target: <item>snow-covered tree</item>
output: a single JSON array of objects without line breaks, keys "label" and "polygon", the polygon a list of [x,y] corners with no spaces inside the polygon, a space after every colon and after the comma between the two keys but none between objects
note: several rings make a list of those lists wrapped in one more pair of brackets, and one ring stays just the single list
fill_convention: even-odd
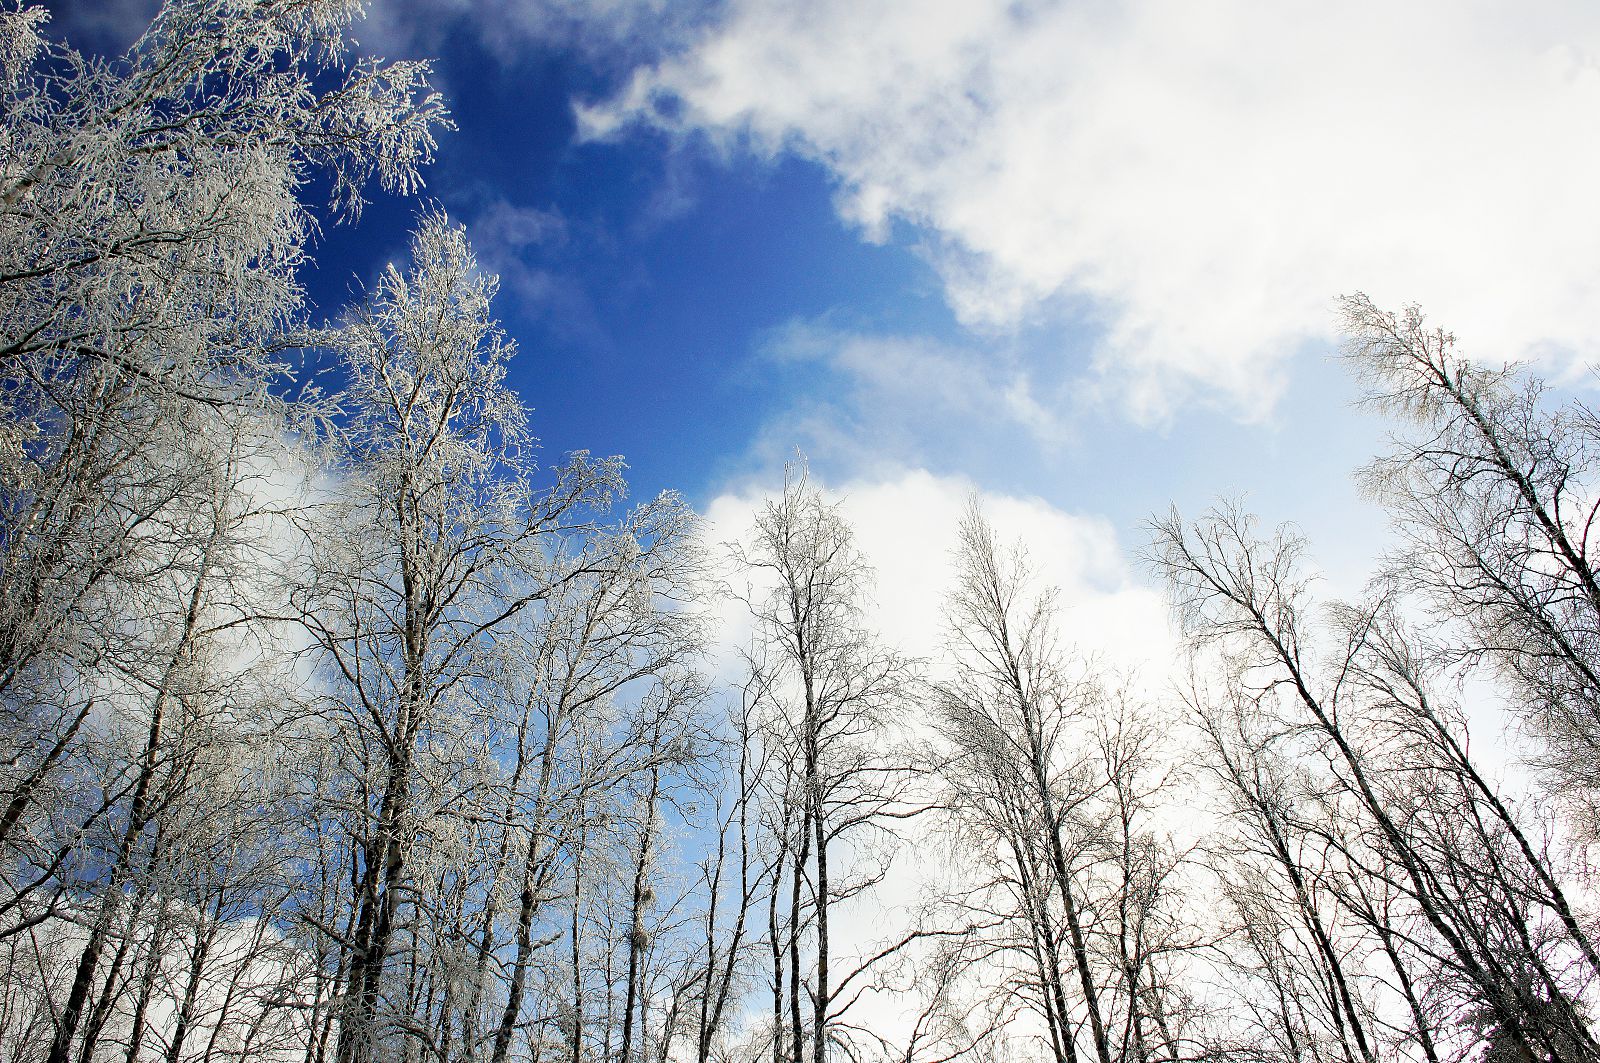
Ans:
[{"label": "snow-covered tree", "polygon": [[[445,112],[426,84],[426,65],[352,61],[345,39],[355,4],[176,2],[164,5],[147,33],[122,56],[103,60],[46,40],[41,11],[8,3],[0,10],[0,481],[0,858],[5,874],[0,933],[21,934],[65,915],[86,919],[88,937],[69,949],[76,960],[51,1014],[50,1060],[90,1054],[131,960],[126,907],[142,904],[166,846],[182,848],[172,819],[214,749],[218,723],[247,705],[219,692],[218,602],[236,591],[241,535],[255,507],[240,490],[255,465],[246,450],[276,447],[288,412],[279,351],[302,315],[299,271],[316,218],[300,196],[314,178],[330,183],[335,212],[355,213],[371,177],[398,191],[415,187]],[[251,733],[254,720],[231,720],[234,732]]]}]

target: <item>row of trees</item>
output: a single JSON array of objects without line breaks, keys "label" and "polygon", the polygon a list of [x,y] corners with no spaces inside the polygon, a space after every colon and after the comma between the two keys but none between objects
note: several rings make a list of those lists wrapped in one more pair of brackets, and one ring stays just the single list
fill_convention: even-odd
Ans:
[{"label": "row of trees", "polygon": [[[1476,368],[1419,319],[1346,300],[1351,362],[1405,433],[1364,475],[1398,520],[1403,543],[1361,603],[1316,606],[1298,540],[1232,509],[1156,522],[1148,561],[1166,582],[1193,651],[1182,691],[1148,695],[1086,661],[1055,632],[1055,595],[974,504],[958,529],[941,659],[909,660],[869,629],[870,572],[841,513],[796,466],[738,543],[712,551],[676,495],[625,508],[622,462],[579,453],[542,469],[522,404],[503,379],[513,353],[463,231],[435,210],[420,214],[410,253],[334,324],[313,324],[300,285],[316,227],[357,215],[370,183],[410,194],[448,117],[423,64],[354,60],[344,38],[356,6],[341,0],[178,0],[122,59],[92,60],[45,38],[38,9],[0,5],[0,1060],[586,1061],[1077,1060],[1586,1060],[1600,1056],[1590,1016],[1600,969],[1586,858],[1594,841],[1600,716],[1600,591],[1589,555],[1596,422],[1581,408],[1550,411],[1525,376]],[[1531,740],[1534,781],[1509,792],[1474,751],[1459,696],[1462,675],[1484,676]],[[750,635],[729,664],[711,656],[707,606],[730,595],[745,605]],[[916,895],[862,931],[876,897]],[[327,212],[304,202],[312,185],[331,190]]]}]

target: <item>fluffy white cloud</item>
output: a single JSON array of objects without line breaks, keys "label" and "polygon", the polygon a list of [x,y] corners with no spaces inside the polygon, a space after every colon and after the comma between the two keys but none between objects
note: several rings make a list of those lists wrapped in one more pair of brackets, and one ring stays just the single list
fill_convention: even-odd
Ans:
[{"label": "fluffy white cloud", "polygon": [[1416,300],[1488,358],[1552,355],[1570,366],[1600,351],[1600,275],[1592,263],[1600,238],[1600,139],[1589,134],[1600,119],[1600,8],[1572,2],[1520,6],[1455,2],[1251,3],[976,3],[971,0],[731,0],[718,27],[675,56],[640,70],[624,96],[584,113],[597,137],[641,119],[768,155],[790,150],[820,161],[838,177],[840,211],[877,238],[898,218],[926,228],[952,304],[969,324],[1003,327],[1070,307],[1103,328],[1096,367],[1134,409],[1154,414],[1198,388],[1257,406],[1278,362],[1303,342],[1329,336],[1333,296],[1362,288],[1387,305]]},{"label": "fluffy white cloud", "polygon": [[[1024,543],[1044,583],[1058,587],[1062,641],[1110,666],[1158,683],[1177,654],[1163,597],[1133,573],[1110,522],[1098,516],[1069,513],[1038,499],[979,492],[980,502],[1004,541]],[[875,600],[867,618],[874,629],[905,652],[932,659],[940,655],[942,599],[950,577],[957,525],[975,486],[963,477],[940,477],[919,469],[824,487],[826,497],[841,499],[842,512],[853,528],[857,545],[876,571]],[[759,505],[782,489],[779,482],[756,482],[717,496],[705,510],[709,542],[731,542],[745,537]],[[723,617],[724,642],[737,646],[748,630],[742,605],[730,602]]]}]

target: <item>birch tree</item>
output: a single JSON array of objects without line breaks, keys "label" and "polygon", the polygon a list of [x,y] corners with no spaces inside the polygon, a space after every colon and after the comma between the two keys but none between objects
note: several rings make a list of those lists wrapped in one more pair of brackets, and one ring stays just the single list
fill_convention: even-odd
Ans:
[{"label": "birch tree", "polygon": [[474,712],[487,651],[497,630],[549,591],[542,539],[583,507],[605,501],[620,485],[616,464],[578,459],[561,474],[556,488],[536,501],[525,463],[526,419],[519,401],[503,386],[504,362],[513,350],[489,315],[494,279],[479,273],[462,231],[437,213],[423,216],[413,240],[411,267],[386,269],[369,299],[328,341],[343,359],[350,381],[342,399],[350,412],[338,444],[344,491],[327,507],[328,523],[310,526],[309,563],[294,609],[317,644],[336,692],[330,709],[343,720],[335,732],[350,772],[345,815],[357,853],[353,918],[348,928],[337,1058],[363,1060],[374,1050],[381,988],[407,878],[407,858],[439,781]]},{"label": "birch tree", "polygon": [[1541,382],[1511,367],[1489,368],[1462,356],[1451,333],[1428,325],[1416,307],[1390,315],[1359,294],[1342,302],[1347,354],[1375,406],[1395,416],[1399,426],[1391,451],[1364,469],[1363,482],[1392,513],[1404,547],[1391,566],[1396,583],[1425,598],[1440,617],[1456,621],[1470,638],[1451,641],[1457,659],[1492,664],[1513,694],[1508,704],[1544,742],[1543,765],[1569,800],[1587,801],[1600,787],[1600,579],[1595,572],[1596,472],[1600,424],[1585,406],[1550,407]]},{"label": "birch tree", "polygon": [[801,467],[789,467],[781,497],[763,504],[746,541],[734,547],[734,562],[759,582],[746,599],[764,652],[751,656],[765,670],[756,685],[767,692],[763,744],[778,754],[767,780],[767,829],[775,835],[778,854],[769,909],[773,1004],[771,1050],[775,1060],[824,1062],[836,1047],[851,1050],[845,1015],[867,989],[873,967],[905,945],[903,941],[875,954],[840,949],[831,934],[837,905],[872,889],[888,869],[874,843],[892,842],[894,823],[915,813],[908,756],[896,753],[895,729],[915,690],[916,674],[903,658],[881,647],[861,622],[870,572],[836,506],[826,503]]},{"label": "birch tree", "polygon": [[[1221,649],[1227,685],[1218,709],[1202,707],[1217,769],[1239,803],[1235,809],[1276,865],[1298,919],[1308,932],[1320,994],[1291,993],[1295,1008],[1322,1008],[1334,1041],[1372,1060],[1409,1041],[1425,1059],[1487,1043],[1548,1060],[1578,1060],[1596,1051],[1582,1001],[1600,974],[1595,948],[1556,850],[1472,760],[1463,719],[1440,693],[1439,662],[1451,654],[1429,650],[1381,592],[1374,601],[1336,608],[1326,629],[1313,620],[1298,538],[1286,531],[1262,538],[1239,510],[1224,508],[1187,527],[1175,515],[1157,526],[1156,556],[1190,636]],[[1285,775],[1282,763],[1299,763],[1302,771]]]},{"label": "birch tree", "polygon": [[[396,191],[414,188],[445,114],[426,84],[426,65],[349,62],[344,33],[357,10],[350,3],[171,3],[162,8],[148,32],[121,58],[94,60],[44,37],[42,10],[7,3],[0,11],[0,394],[0,743],[0,858],[5,866],[6,927],[19,932],[53,917],[83,830],[92,822],[118,821],[137,842],[149,827],[153,772],[139,769],[124,788],[119,766],[94,759],[97,723],[133,711],[126,700],[112,706],[100,684],[166,655],[145,640],[138,619],[166,614],[170,574],[190,572],[198,599],[226,576],[210,560],[194,568],[195,544],[208,542],[213,504],[230,490],[213,482],[240,437],[282,423],[280,339],[301,313],[299,270],[315,217],[297,196],[314,176],[330,180],[339,211],[355,212],[372,176]],[[127,733],[152,736],[124,762],[154,764],[164,756],[166,695],[133,698],[149,718],[128,721]],[[87,992],[79,985],[57,1028],[55,1057],[68,1051]],[[98,949],[85,949],[74,985],[92,977]],[[55,810],[80,807],[87,817],[62,822]]]},{"label": "birch tree", "polygon": [[1103,681],[1057,640],[1054,592],[1040,585],[1024,550],[1005,548],[974,502],[960,524],[953,585],[946,604],[952,675],[935,687],[935,723],[951,833],[970,861],[974,878],[941,905],[947,921],[972,928],[963,960],[977,969],[976,979],[1021,997],[1041,1021],[1050,1057],[1066,1062],[1086,1055],[1103,1062],[1179,1057],[1188,1051],[1187,999],[1173,956],[1194,943],[1195,933],[1185,923],[1179,879],[1182,850],[1156,823],[1157,798],[1174,774],[1148,713]]},{"label": "birch tree", "polygon": [[[524,408],[502,379],[513,349],[489,314],[496,279],[479,271],[462,231],[436,212],[420,219],[409,269],[388,268],[367,303],[328,341],[348,367],[347,422],[339,443],[344,489],[327,506],[327,520],[308,526],[311,563],[297,593],[295,611],[317,642],[331,687],[330,707],[347,777],[338,800],[355,854],[348,926],[323,930],[342,939],[336,1052],[340,1060],[364,1060],[391,1038],[418,1037],[400,987],[387,1005],[385,983],[402,917],[415,920],[414,851],[465,817],[505,817],[478,935],[480,957],[459,1017],[446,1012],[432,1043],[441,1054],[459,1037],[468,1054],[481,1048],[484,963],[498,952],[501,914],[512,920],[509,981],[491,1029],[490,1059],[506,1059],[521,1024],[535,925],[564,859],[581,868],[586,808],[604,807],[626,783],[691,756],[682,736],[691,728],[698,624],[692,611],[696,565],[692,518],[676,496],[664,495],[605,528],[605,512],[624,491],[620,461],[572,454],[546,487],[537,486]],[[492,769],[477,792],[458,792],[455,783],[474,774],[473,758]],[[627,691],[641,685],[661,691],[656,699]]]},{"label": "birch tree", "polygon": [[[348,62],[344,34],[357,8],[346,2],[229,4],[199,0],[169,3],[126,55],[104,62],[45,41],[39,9],[7,6],[0,19],[0,377],[8,401],[0,411],[5,601],[0,616],[0,689],[14,713],[41,699],[28,678],[60,661],[95,653],[96,594],[153,547],[143,529],[172,496],[183,470],[161,464],[162,434],[183,431],[190,403],[221,411],[267,404],[284,369],[273,348],[301,309],[300,266],[315,217],[297,196],[314,176],[329,179],[339,211],[358,211],[370,176],[399,192],[415,188],[445,114],[439,98],[427,90],[427,65]],[[56,704],[37,711],[66,714],[59,731],[70,729],[77,712]],[[46,767],[31,756],[21,786]]]}]

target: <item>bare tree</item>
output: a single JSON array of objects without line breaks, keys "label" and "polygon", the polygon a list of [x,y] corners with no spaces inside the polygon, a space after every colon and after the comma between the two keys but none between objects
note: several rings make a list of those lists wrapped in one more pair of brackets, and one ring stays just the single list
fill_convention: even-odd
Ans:
[{"label": "bare tree", "polygon": [[[606,527],[606,510],[623,491],[620,461],[573,454],[547,487],[536,487],[523,407],[502,381],[512,348],[488,314],[496,280],[479,272],[462,233],[436,213],[421,219],[409,272],[390,268],[365,306],[327,340],[349,366],[348,418],[339,443],[344,489],[308,529],[311,559],[294,608],[323,653],[344,780],[330,797],[344,817],[354,853],[347,925],[323,922],[322,931],[339,942],[337,1058],[363,1060],[391,1037],[440,1059],[487,1050],[496,1063],[509,1057],[523,1024],[539,924],[553,900],[568,899],[576,996],[588,969],[581,931],[590,866],[613,848],[596,815],[615,820],[625,790],[641,784],[645,808],[656,808],[665,773],[696,758],[695,715],[703,687],[691,665],[702,638],[693,606],[698,566],[692,515],[675,495],[663,495]],[[657,843],[654,811],[640,817],[635,857],[641,890]],[[465,878],[451,852],[485,859],[481,877]],[[574,1047],[583,1044],[581,1001],[570,1029]],[[641,973],[634,954],[628,983],[636,997]],[[503,969],[503,996],[490,982]],[[401,964],[386,989],[392,957]],[[449,838],[465,849],[434,848]]]},{"label": "bare tree", "polygon": [[1459,659],[1490,661],[1515,691],[1511,706],[1545,743],[1544,765],[1555,774],[1559,789],[1576,798],[1600,789],[1600,598],[1591,540],[1597,513],[1595,471],[1600,424],[1583,406],[1552,410],[1541,400],[1542,384],[1515,369],[1488,369],[1461,357],[1449,332],[1427,326],[1417,307],[1389,315],[1358,294],[1343,302],[1348,355],[1369,390],[1369,400],[1413,429],[1395,438],[1391,451],[1364,470],[1364,482],[1391,511],[1405,547],[1391,568],[1402,585],[1424,595],[1440,615],[1458,622],[1471,639],[1450,642]]},{"label": "bare tree", "polygon": [[[758,960],[761,940],[756,922],[762,897],[776,897],[772,877],[780,862],[763,849],[759,828],[761,784],[779,751],[761,745],[757,717],[768,698],[769,669],[749,666],[736,711],[731,713],[727,760],[732,761],[712,783],[716,791],[707,795],[718,803],[716,845],[698,865],[699,885],[703,890],[704,934],[697,953],[695,1037],[695,1063],[709,1063],[732,1008],[738,1005],[745,982],[755,977],[750,969]],[[781,983],[774,979],[774,991],[781,1002]]]},{"label": "bare tree", "polygon": [[946,900],[952,919],[968,921],[981,945],[969,950],[968,963],[982,961],[997,973],[986,980],[1021,992],[1042,1021],[1052,1058],[1069,1062],[1085,1051],[1101,1062],[1181,1057],[1185,1052],[1185,993],[1172,959],[1192,938],[1183,921],[1178,871],[1183,852],[1155,823],[1156,798],[1172,779],[1150,714],[1105,684],[1057,641],[1054,591],[1041,587],[1024,551],[1000,546],[993,529],[973,501],[960,524],[955,581],[946,603],[952,677],[936,686],[936,722],[949,794],[945,804],[954,837],[978,870],[961,895]]},{"label": "bare tree", "polygon": [[347,63],[344,32],[355,11],[341,2],[236,5],[176,1],[163,7],[149,31],[120,60],[94,61],[41,36],[42,11],[11,6],[0,16],[0,375],[6,399],[0,417],[0,697],[17,745],[7,777],[0,845],[48,783],[90,712],[75,677],[94,671],[114,632],[121,585],[160,563],[162,514],[184,494],[191,455],[173,441],[212,430],[192,407],[250,415],[271,404],[283,368],[273,349],[301,309],[298,269],[314,219],[295,194],[315,175],[330,177],[339,205],[354,212],[371,174],[395,189],[414,188],[445,111],[426,86],[426,64]]},{"label": "bare tree", "polygon": [[347,63],[343,33],[354,13],[348,5],[169,3],[126,56],[102,62],[45,41],[40,10],[12,5],[0,12],[0,383],[0,711],[5,736],[0,775],[0,837],[6,930],[28,934],[65,915],[86,924],[63,1000],[52,1004],[51,1060],[91,1056],[139,948],[147,947],[142,970],[157,974],[156,944],[174,909],[153,892],[169,852],[186,846],[174,825],[219,734],[215,721],[244,709],[220,687],[216,607],[237,589],[240,479],[242,440],[272,440],[287,408],[274,391],[283,369],[273,350],[301,308],[297,271],[313,221],[295,193],[315,174],[331,177],[341,207],[354,212],[373,173],[392,188],[412,187],[445,112],[427,89],[425,65]]},{"label": "bare tree", "polygon": [[1382,1007],[1361,1000],[1380,989],[1379,971],[1390,968],[1411,1030],[1389,1026],[1431,1058],[1451,1039],[1492,1035],[1540,1059],[1587,1059],[1596,1047],[1579,1002],[1600,973],[1591,941],[1574,911],[1553,854],[1470,760],[1463,721],[1437,693],[1439,660],[1397,615],[1391,597],[1335,610],[1321,649],[1299,560],[1301,543],[1286,532],[1262,540],[1237,509],[1223,509],[1186,528],[1175,515],[1157,526],[1155,562],[1168,578],[1181,616],[1193,637],[1221,652],[1228,683],[1219,716],[1202,707],[1220,776],[1293,894],[1297,915],[1313,938],[1313,968],[1326,983],[1325,1013],[1339,1040],[1369,1059],[1384,1049]]},{"label": "bare tree", "polygon": [[[522,858],[518,869],[506,868],[512,940],[507,994],[494,1024],[492,1059],[506,1059],[521,1022],[535,955],[564,935],[549,923],[553,902],[572,898],[571,913],[582,914],[576,899],[586,885],[585,860],[608,848],[626,791],[643,784],[645,809],[655,809],[665,778],[689,768],[702,754],[698,708],[704,696],[703,682],[691,666],[701,644],[700,620],[691,610],[700,568],[692,518],[677,497],[667,495],[632,512],[614,532],[589,537],[555,570],[569,573],[522,629],[511,660],[521,662],[513,687],[521,707],[505,815]],[[653,814],[628,816],[635,828],[636,909],[642,902],[657,831]],[[584,1038],[569,1015],[568,1030],[580,1046]],[[484,911],[484,934],[491,935],[495,915]],[[613,825],[602,829],[595,816],[613,818]],[[494,949],[484,938],[484,957]]]},{"label": "bare tree", "polygon": [[871,970],[910,941],[892,942],[883,950],[853,954],[838,948],[830,933],[836,906],[873,888],[887,872],[887,857],[873,849],[893,840],[893,824],[919,811],[910,791],[911,759],[895,752],[894,729],[915,688],[915,674],[904,659],[884,649],[862,628],[861,617],[869,571],[836,507],[825,502],[802,467],[788,467],[782,496],[763,505],[746,542],[733,546],[734,562],[757,583],[746,595],[761,652],[750,657],[762,673],[752,683],[762,696],[762,746],[776,758],[764,784],[769,799],[764,828],[774,837],[776,853],[768,911],[773,984],[772,1053],[775,1060],[826,1062],[831,1046],[850,1042],[844,1017],[869,988]]},{"label": "bare tree", "polygon": [[621,488],[618,463],[575,456],[548,490],[536,493],[525,466],[526,416],[501,379],[512,348],[488,314],[495,278],[480,274],[462,233],[439,214],[427,214],[418,226],[409,272],[390,267],[367,302],[328,342],[344,357],[350,379],[348,425],[339,439],[346,490],[326,507],[327,523],[311,526],[309,564],[294,609],[322,652],[334,694],[330,708],[342,721],[335,733],[351,765],[346,813],[357,853],[354,920],[349,930],[338,1052],[340,1060],[366,1059],[374,1047],[382,982],[407,881],[407,853],[482,697],[494,637],[583,569],[552,569],[547,540],[581,526]]}]

